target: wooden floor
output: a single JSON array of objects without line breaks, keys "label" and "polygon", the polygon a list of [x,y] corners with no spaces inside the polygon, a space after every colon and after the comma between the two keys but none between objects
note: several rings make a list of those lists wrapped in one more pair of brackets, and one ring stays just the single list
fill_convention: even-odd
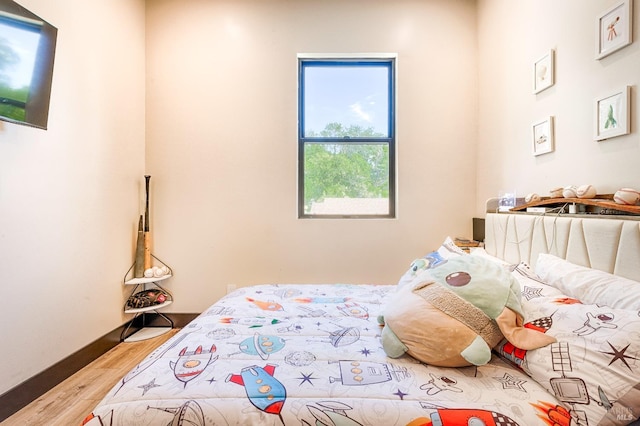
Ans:
[{"label": "wooden floor", "polygon": [[99,358],[48,392],[1,423],[2,426],[25,425],[71,426],[79,426],[83,420],[114,385],[132,368],[148,354],[179,330],[175,329],[164,335],[144,341],[132,343],[121,343]]}]

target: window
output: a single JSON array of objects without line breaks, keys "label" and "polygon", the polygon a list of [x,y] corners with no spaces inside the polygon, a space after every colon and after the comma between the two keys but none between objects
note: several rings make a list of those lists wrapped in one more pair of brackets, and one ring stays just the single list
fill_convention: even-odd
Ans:
[{"label": "window", "polygon": [[356,58],[334,59],[299,57],[298,171],[298,215],[302,218],[354,217],[361,218],[394,218],[395,212],[395,58]]}]

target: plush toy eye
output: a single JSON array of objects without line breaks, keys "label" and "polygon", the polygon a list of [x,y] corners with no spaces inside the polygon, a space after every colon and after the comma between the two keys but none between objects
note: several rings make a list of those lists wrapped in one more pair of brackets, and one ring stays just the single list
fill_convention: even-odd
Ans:
[{"label": "plush toy eye", "polygon": [[427,269],[428,267],[428,262],[423,259],[418,259],[413,262],[410,266],[410,268],[414,273],[421,269]]},{"label": "plush toy eye", "polygon": [[459,272],[455,272],[448,275],[445,279],[448,284],[455,287],[459,287],[467,285],[471,280],[471,276],[467,272],[461,271]]}]

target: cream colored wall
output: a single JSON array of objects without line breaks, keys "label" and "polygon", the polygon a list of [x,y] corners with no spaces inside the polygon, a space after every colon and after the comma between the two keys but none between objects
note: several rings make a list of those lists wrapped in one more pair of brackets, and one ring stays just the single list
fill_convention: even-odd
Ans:
[{"label": "cream colored wall", "polygon": [[[176,275],[168,284],[176,297],[173,312],[199,312],[224,293],[227,282],[241,286],[263,282],[395,282],[410,260],[436,245],[447,234],[468,235],[471,215],[483,215],[484,200],[506,189],[544,193],[553,186],[591,182],[603,193],[625,186],[638,186],[637,89],[640,63],[638,42],[601,61],[594,60],[595,16],[615,1],[488,0],[368,1],[366,9],[359,0],[289,1],[152,0],[111,0],[19,0],[24,5],[59,27],[49,131],[0,123],[0,268],[2,341],[8,348],[0,365],[0,394],[126,321],[120,310],[126,294],[120,282],[132,259],[136,219],[141,210],[143,173],[152,174],[152,212],[155,253],[174,268]],[[398,56],[398,220],[296,220],[296,54],[300,52],[396,52]],[[632,134],[600,143],[592,142],[593,99],[625,84],[632,85]],[[530,155],[530,124],[547,115],[556,116],[556,152],[538,157]],[[537,96],[531,93],[532,63],[550,48],[556,49],[556,85]],[[475,198],[475,211],[463,203]],[[638,9],[633,33],[638,34]]]},{"label": "cream colored wall", "polygon": [[127,0],[18,0],[21,4],[57,27],[58,34],[48,131],[4,123],[0,125],[0,338],[3,346],[0,367],[0,394],[13,387],[125,322],[121,309],[124,298],[121,280],[131,262],[133,232],[139,210],[139,181],[144,173],[144,82],[145,78],[144,45],[144,2]]},{"label": "cream colored wall", "polygon": [[[147,172],[152,175],[154,253],[172,266],[176,274],[167,285],[176,299],[169,312],[199,312],[225,293],[227,284],[243,286],[259,283],[396,282],[411,260],[436,247],[447,234],[470,235],[471,210],[466,201],[474,198],[477,90],[476,1],[370,1],[365,5],[358,0],[288,1],[155,0],[147,3]],[[297,53],[395,52],[398,56],[397,104],[398,176],[398,218],[394,220],[298,220],[296,214]]]},{"label": "cream colored wall", "polygon": [[[629,186],[640,189],[640,142],[638,136],[638,85],[640,81],[640,46],[638,42],[640,10],[636,2],[633,44],[599,61],[595,60],[596,18],[611,6],[620,2],[613,0],[586,1],[578,0],[524,0],[516,2],[509,0],[478,0],[479,77],[479,117],[476,215],[483,215],[485,199],[498,195],[501,190],[516,190],[520,197],[533,191],[546,196],[551,188],[569,185],[593,184],[600,193],[613,193],[619,188]],[[594,142],[594,98],[607,95],[627,85],[631,86],[631,134],[600,142]],[[531,124],[547,116],[555,116],[556,152],[534,157],[531,153]],[[536,95],[532,94],[533,63],[550,49],[556,50],[556,85]]]}]

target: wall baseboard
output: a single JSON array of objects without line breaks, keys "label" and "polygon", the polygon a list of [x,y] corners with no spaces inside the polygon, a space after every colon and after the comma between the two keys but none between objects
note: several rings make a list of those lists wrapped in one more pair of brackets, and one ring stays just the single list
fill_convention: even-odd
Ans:
[{"label": "wall baseboard", "polygon": [[[0,396],[0,423],[45,393],[120,343],[121,332],[132,322],[129,321],[48,368],[6,392]],[[199,314],[179,313],[165,313],[165,315],[172,319],[176,328],[183,328]],[[134,331],[138,325],[136,320],[131,327]],[[153,318],[148,325],[153,326]]]}]

